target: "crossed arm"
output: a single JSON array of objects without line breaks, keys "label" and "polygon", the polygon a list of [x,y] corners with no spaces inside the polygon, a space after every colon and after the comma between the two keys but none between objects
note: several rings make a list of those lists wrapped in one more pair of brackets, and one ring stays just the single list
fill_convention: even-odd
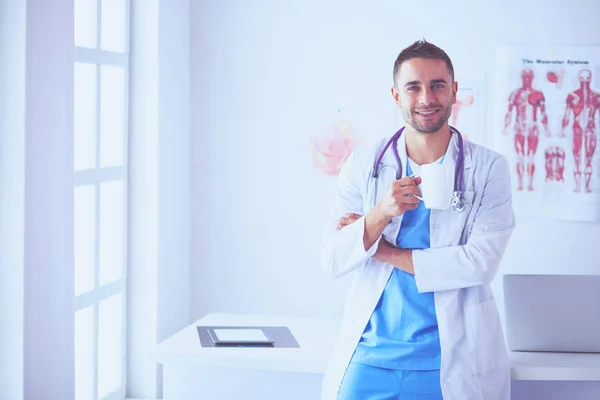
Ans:
[{"label": "crossed arm", "polygon": [[[377,235],[377,229],[373,229],[367,218],[374,208],[367,212],[365,216],[357,218],[364,213],[361,182],[354,173],[357,169],[356,160],[351,156],[340,174],[337,195],[332,205],[329,218],[323,230],[320,263],[325,272],[333,278],[338,278],[363,266],[370,257],[392,265],[401,270],[414,274],[419,292],[431,292],[469,287],[491,282],[496,273],[514,227],[514,217],[512,209],[509,168],[506,159],[498,155],[483,166],[486,170],[481,187],[481,195],[475,206],[475,214],[468,227],[468,238],[464,244],[415,250],[395,248],[395,243],[386,243],[384,235]],[[343,219],[339,217],[351,212],[357,213],[353,215],[347,214]],[[372,236],[377,237],[370,247]],[[399,214],[388,212],[387,216]],[[374,231],[366,236],[365,231]]]},{"label": "crossed arm", "polygon": [[[372,257],[381,262],[388,263],[392,265],[396,268],[410,274],[414,275],[414,267],[412,257],[412,250],[408,249],[402,249],[395,246],[382,238],[379,242],[376,252]],[[357,221],[362,216],[354,213],[350,213],[338,220],[337,230],[340,230],[349,225]]]}]

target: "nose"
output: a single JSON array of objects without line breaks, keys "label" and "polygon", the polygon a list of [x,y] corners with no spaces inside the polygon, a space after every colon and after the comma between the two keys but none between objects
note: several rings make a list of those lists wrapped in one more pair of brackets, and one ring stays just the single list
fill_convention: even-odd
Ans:
[{"label": "nose", "polygon": [[424,87],[421,91],[419,100],[421,104],[426,105],[433,104],[435,101],[434,91],[430,88],[428,87]]}]

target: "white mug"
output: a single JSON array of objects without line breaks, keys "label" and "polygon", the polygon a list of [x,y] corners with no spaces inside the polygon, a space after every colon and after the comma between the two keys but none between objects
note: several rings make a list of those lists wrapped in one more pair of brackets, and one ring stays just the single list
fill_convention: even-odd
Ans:
[{"label": "white mug", "polygon": [[414,196],[423,201],[426,208],[442,210],[450,208],[454,190],[454,169],[448,164],[443,164],[435,163],[422,165],[419,175],[422,181],[419,187],[421,192],[421,196]]}]

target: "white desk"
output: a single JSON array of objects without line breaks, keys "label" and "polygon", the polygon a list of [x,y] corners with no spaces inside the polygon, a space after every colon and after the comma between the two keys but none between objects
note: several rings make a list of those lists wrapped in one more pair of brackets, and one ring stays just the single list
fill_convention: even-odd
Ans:
[{"label": "white desk", "polygon": [[[228,314],[209,314],[159,344],[153,354],[154,362],[163,365],[163,396],[165,400],[222,400],[240,399],[249,400],[260,399],[319,400],[321,382],[338,330],[337,324],[321,320],[290,317],[274,317]],[[595,381],[600,381],[600,354],[584,354],[528,353],[512,352],[510,356],[512,380]],[[301,348],[227,348],[201,347],[196,329],[197,325],[248,326],[288,326]]]},{"label": "white desk", "polygon": [[[310,400],[319,398],[322,377],[329,359],[338,328],[335,324],[322,320],[291,317],[274,317],[227,314],[209,314],[159,344],[153,355],[155,363],[163,365],[163,400],[243,399],[245,400],[266,399]],[[226,348],[200,347],[196,325],[245,326],[287,326],[299,344],[300,348]]]},{"label": "white desk", "polygon": [[600,354],[564,353],[522,352],[510,352],[511,374],[512,380],[555,381],[596,381],[600,382]]}]

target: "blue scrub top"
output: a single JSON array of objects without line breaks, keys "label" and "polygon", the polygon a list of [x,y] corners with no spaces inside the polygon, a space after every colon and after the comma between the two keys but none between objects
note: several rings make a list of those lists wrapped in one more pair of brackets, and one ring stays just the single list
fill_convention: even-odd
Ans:
[{"label": "blue scrub top", "polygon": [[[440,368],[441,353],[433,293],[418,293],[414,276],[394,268],[385,288],[356,348],[352,361],[383,368],[402,370],[436,370]],[[417,208],[404,213],[396,244],[399,248],[414,249],[425,249],[430,247],[430,210],[424,207],[424,203],[420,202]],[[407,175],[413,174],[410,161],[407,166]]]}]

